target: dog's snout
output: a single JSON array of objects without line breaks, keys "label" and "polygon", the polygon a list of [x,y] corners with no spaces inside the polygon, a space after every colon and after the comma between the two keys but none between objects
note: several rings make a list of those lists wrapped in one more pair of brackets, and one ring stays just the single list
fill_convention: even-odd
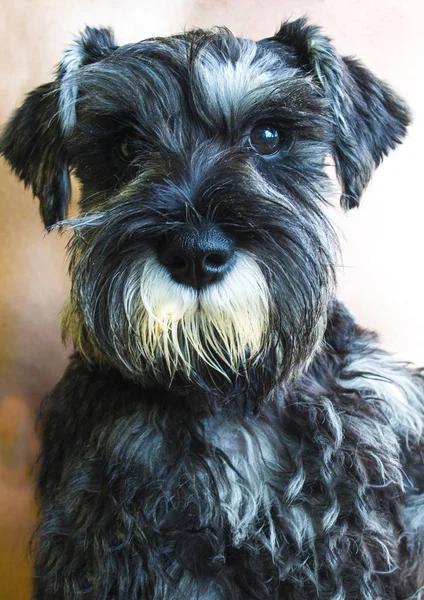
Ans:
[{"label": "dog's snout", "polygon": [[219,227],[215,226],[201,229],[187,229],[165,237],[159,249],[158,254],[161,264],[165,266],[172,277],[175,281],[199,289],[208,284],[218,281],[230,269],[234,253],[234,243]]}]

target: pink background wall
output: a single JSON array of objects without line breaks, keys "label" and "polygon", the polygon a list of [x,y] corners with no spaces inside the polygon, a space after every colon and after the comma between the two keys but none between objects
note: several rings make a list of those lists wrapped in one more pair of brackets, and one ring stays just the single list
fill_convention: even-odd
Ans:
[{"label": "pink background wall", "polygon": [[[184,27],[224,24],[238,34],[259,38],[273,34],[281,20],[306,14],[330,34],[341,52],[358,56],[381,77],[389,81],[410,103],[415,117],[407,142],[384,162],[366,192],[360,210],[344,215],[337,208],[333,212],[341,232],[345,267],[339,274],[340,295],[362,324],[379,331],[385,347],[400,357],[424,365],[424,315],[423,236],[424,204],[421,192],[424,126],[422,47],[422,19],[424,11],[421,0],[205,0],[156,0],[152,3],[144,0],[74,0],[70,2],[62,0],[15,0],[0,7],[1,72],[0,123],[4,122],[26,92],[50,79],[54,65],[59,62],[62,50],[85,24],[114,26],[118,42],[125,43],[149,36],[174,34]],[[0,540],[0,597],[4,600],[24,600],[29,597],[30,565],[24,557],[24,546],[33,523],[32,489],[28,473],[35,446],[32,431],[33,411],[42,395],[59,378],[64,367],[66,354],[60,343],[58,316],[68,289],[63,241],[55,232],[46,238],[42,231],[36,202],[9,173],[5,164],[0,165]]]}]

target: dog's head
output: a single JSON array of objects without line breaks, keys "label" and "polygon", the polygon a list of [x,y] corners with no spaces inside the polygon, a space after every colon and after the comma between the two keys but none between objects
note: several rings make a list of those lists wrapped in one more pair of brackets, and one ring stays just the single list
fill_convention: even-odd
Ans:
[{"label": "dog's head", "polygon": [[[382,157],[404,137],[409,114],[404,104],[390,89],[355,60],[340,57],[326,37],[302,20],[284,24],[275,36],[258,42],[237,38],[225,29],[199,31],[117,47],[110,31],[88,28],[65,54],[54,82],[33,90],[2,133],[1,150],[15,172],[38,196],[45,226],[66,222],[74,231],[70,244],[72,291],[64,316],[64,332],[88,360],[110,363],[135,380],[155,382],[165,387],[191,385],[222,391],[226,398],[252,385],[263,398],[277,382],[294,376],[309,362],[323,339],[328,306],[334,292],[335,235],[323,211],[330,187],[325,170],[326,158],[332,155],[341,186],[343,207],[357,206],[363,189]],[[66,220],[70,189],[70,169],[81,183],[80,214],[74,220]]]}]

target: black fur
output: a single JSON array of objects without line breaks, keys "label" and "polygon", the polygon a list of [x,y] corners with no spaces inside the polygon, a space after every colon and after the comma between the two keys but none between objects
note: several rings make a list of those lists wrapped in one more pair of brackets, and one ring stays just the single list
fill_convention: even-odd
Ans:
[{"label": "black fur", "polygon": [[[325,351],[319,354],[306,374],[284,393],[278,391],[256,419],[233,406],[213,417],[219,424],[222,419],[249,432],[261,453],[261,439],[255,433],[268,430],[269,441],[282,449],[278,464],[272,465],[272,517],[278,533],[278,550],[274,558],[264,544],[268,522],[259,514],[247,540],[235,547],[220,501],[218,485],[229,485],[227,469],[234,469],[235,477],[242,479],[230,457],[214,444],[207,426],[211,415],[196,398],[168,392],[149,391],[127,381],[113,369],[88,368],[76,355],[62,380],[46,400],[40,414],[43,443],[39,490],[45,516],[38,541],[36,598],[112,598],[129,600],[142,598],[309,599],[344,597],[348,599],[405,599],[415,591],[416,576],[406,580],[403,573],[415,563],[400,535],[403,528],[403,474],[405,444],[394,430],[383,401],[374,397],[370,375],[360,373],[370,385],[368,392],[349,385],[355,376],[345,368],[359,356],[375,351],[374,336],[360,330],[342,307],[335,305],[327,332]],[[293,518],[297,511],[305,511],[313,529],[313,543]],[[418,449],[414,442],[407,451],[414,456]],[[290,494],[290,482],[298,479]]]},{"label": "black fur", "polygon": [[[200,31],[118,47],[109,30],[88,29],[64,57],[55,83],[35,89],[5,128],[0,147],[15,172],[39,196],[43,222],[73,229],[70,252],[71,296],[63,318],[64,335],[77,349],[64,376],[44,402],[38,421],[42,441],[38,486],[41,520],[34,539],[36,551],[34,600],[280,600],[419,600],[423,576],[423,376],[398,364],[379,349],[374,335],[359,328],[345,308],[334,299],[337,240],[323,210],[330,190],[324,168],[326,156],[333,153],[346,207],[356,206],[372,172],[389,150],[402,140],[409,117],[404,103],[384,84],[353,59],[341,58],[320,31],[301,20],[285,24],[275,36],[257,43],[238,39],[226,30]],[[211,226],[218,227],[236,249],[234,265],[220,282],[196,292],[174,282],[158,259],[161,249],[180,233]],[[261,156],[248,141],[253,126],[271,124],[282,140],[276,154]],[[64,221],[69,197],[69,168],[81,183],[80,215]]]},{"label": "black fur", "polygon": [[40,213],[45,225],[52,225],[66,216],[71,193],[71,189],[67,153],[63,138],[58,123],[58,92],[54,83],[50,83],[41,86],[29,94],[24,105],[15,114],[6,127],[2,136],[0,149],[18,177],[23,180],[26,186],[31,186],[33,194],[40,199]]},{"label": "black fur", "polygon": [[373,171],[388,152],[401,142],[405,135],[410,118],[408,107],[385,83],[374,76],[357,59],[339,56],[330,42],[329,38],[321,34],[319,28],[307,24],[305,18],[293,22],[284,24],[275,37],[265,41],[281,43],[285,50],[290,52],[294,63],[318,80],[329,102],[333,113],[335,126],[333,152],[337,171],[342,188],[342,204],[346,209],[358,206],[361,194],[368,183]]}]

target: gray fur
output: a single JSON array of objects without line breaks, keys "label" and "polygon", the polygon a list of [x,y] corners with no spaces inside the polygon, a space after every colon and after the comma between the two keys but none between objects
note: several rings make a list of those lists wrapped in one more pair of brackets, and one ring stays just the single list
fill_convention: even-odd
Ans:
[{"label": "gray fur", "polygon": [[[372,172],[386,153],[403,139],[410,115],[397,94],[355,60],[339,56],[328,38],[302,20],[284,24],[276,36],[258,42],[237,38],[227,30],[199,31],[117,47],[110,30],[87,29],[66,52],[55,81],[34,91],[4,129],[0,149],[13,168],[39,199],[43,221],[72,231],[69,247],[72,290],[62,318],[63,336],[76,348],[67,372],[42,405],[39,422],[42,443],[39,474],[40,525],[35,537],[35,600],[401,600],[422,597],[424,558],[423,374],[398,363],[380,349],[374,335],[359,328],[345,308],[334,299],[339,245],[324,208],[332,192],[324,166],[328,155],[334,156],[345,208],[356,206]],[[177,278],[171,267],[214,255],[201,236],[212,229],[230,245],[232,257],[218,277],[201,286]],[[79,215],[67,220],[71,168],[81,183]],[[274,152],[267,152],[252,132],[278,138]]]}]

